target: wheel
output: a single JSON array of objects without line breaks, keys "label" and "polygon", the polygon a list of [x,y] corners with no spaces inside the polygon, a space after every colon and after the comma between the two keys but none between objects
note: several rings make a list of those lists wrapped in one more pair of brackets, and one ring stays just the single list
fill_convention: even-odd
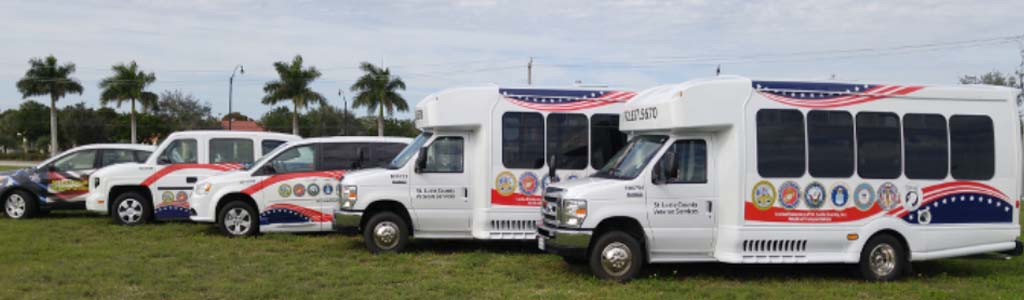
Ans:
[{"label": "wheel", "polygon": [[36,197],[25,191],[21,190],[15,190],[4,199],[4,213],[8,218],[15,219],[24,219],[33,217],[38,214],[39,209],[38,207],[39,203],[35,201]]},{"label": "wheel", "polygon": [[224,206],[219,213],[217,220],[217,224],[223,234],[229,237],[237,237],[254,236],[259,233],[259,216],[255,208],[250,204],[240,201],[233,201]]},{"label": "wheel", "polygon": [[152,220],[153,212],[152,203],[138,193],[134,192],[127,192],[118,196],[112,204],[113,212],[110,214],[114,222],[123,225],[139,225],[144,224]]},{"label": "wheel", "polygon": [[625,282],[634,278],[639,272],[642,267],[643,261],[643,250],[636,238],[631,235],[621,231],[613,231],[600,235],[589,255],[589,264],[592,271],[598,278],[620,282]]},{"label": "wheel", "polygon": [[363,231],[364,238],[364,242],[371,253],[375,254],[389,252],[401,252],[409,244],[409,228],[406,222],[403,218],[392,212],[381,212],[372,216]]},{"label": "wheel", "polygon": [[882,234],[871,238],[862,250],[859,264],[859,268],[863,277],[868,280],[873,281],[891,281],[899,278],[904,272],[908,268],[909,262],[906,256],[905,246],[896,238],[888,234]]}]

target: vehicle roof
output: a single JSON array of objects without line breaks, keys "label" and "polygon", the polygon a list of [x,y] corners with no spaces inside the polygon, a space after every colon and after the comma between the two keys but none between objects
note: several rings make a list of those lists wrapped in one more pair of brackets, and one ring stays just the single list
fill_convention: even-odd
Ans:
[{"label": "vehicle roof", "polygon": [[413,139],[404,137],[389,137],[367,136],[333,136],[329,137],[323,137],[309,138],[291,143],[294,145],[300,144],[321,143],[354,143],[358,142],[365,143],[403,143],[407,144],[412,142]]},{"label": "vehicle roof", "polygon": [[157,147],[153,145],[143,144],[136,144],[114,143],[98,143],[96,144],[90,144],[77,147],[68,150],[66,151],[85,149],[128,149],[133,150],[154,151]]},{"label": "vehicle roof", "polygon": [[475,86],[468,86],[447,88],[436,92],[424,98],[431,98],[443,94],[455,92],[475,90],[493,90],[496,94],[500,90],[512,89],[521,90],[548,90],[583,91],[608,90],[606,91],[627,90],[629,89],[619,89],[606,86],[526,86],[510,86],[488,85],[479,85]]},{"label": "vehicle roof", "polygon": [[187,131],[178,131],[171,134],[166,138],[185,136],[200,137],[239,137],[250,138],[254,137],[271,138],[289,140],[297,140],[302,138],[296,135],[273,132],[263,132],[241,131],[215,130],[191,130]]}]

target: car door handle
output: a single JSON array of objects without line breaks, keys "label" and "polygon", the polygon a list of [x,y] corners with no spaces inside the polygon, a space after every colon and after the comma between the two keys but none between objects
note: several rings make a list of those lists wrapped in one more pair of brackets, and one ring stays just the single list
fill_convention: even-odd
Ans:
[{"label": "car door handle", "polygon": [[708,213],[712,213],[713,211],[713,202],[710,200],[708,200],[707,203],[707,211]]},{"label": "car door handle", "polygon": [[197,177],[186,177],[186,183],[196,183],[197,181]]}]

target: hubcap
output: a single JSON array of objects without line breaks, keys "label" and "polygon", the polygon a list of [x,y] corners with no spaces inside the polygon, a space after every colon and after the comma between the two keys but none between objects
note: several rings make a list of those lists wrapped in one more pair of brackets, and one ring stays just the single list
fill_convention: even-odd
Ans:
[{"label": "hubcap", "polygon": [[128,198],[121,201],[117,208],[117,212],[120,219],[123,223],[128,224],[134,224],[142,220],[143,212],[143,208],[142,204],[139,200],[132,198]]},{"label": "hubcap", "polygon": [[872,249],[869,256],[869,264],[871,269],[877,276],[882,277],[889,275],[895,268],[896,262],[896,251],[890,244],[879,244]]},{"label": "hubcap", "polygon": [[624,243],[618,242],[613,242],[606,246],[601,253],[601,264],[603,269],[608,273],[614,276],[621,276],[630,270],[632,262],[632,254],[629,248]]},{"label": "hubcap", "polygon": [[398,239],[399,229],[396,223],[385,221],[376,225],[373,230],[373,239],[376,246],[382,249],[393,249],[398,243],[399,237]]},{"label": "hubcap", "polygon": [[232,208],[226,213],[224,220],[224,226],[231,235],[239,236],[247,234],[251,228],[252,217],[247,210],[240,208]]},{"label": "hubcap", "polygon": [[24,216],[26,209],[26,203],[23,197],[17,194],[13,194],[8,197],[5,206],[5,210],[8,216],[12,218],[20,218]]}]

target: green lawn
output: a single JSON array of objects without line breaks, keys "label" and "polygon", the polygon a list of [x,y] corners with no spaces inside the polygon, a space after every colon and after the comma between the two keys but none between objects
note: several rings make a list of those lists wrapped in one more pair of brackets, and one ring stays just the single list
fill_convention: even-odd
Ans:
[{"label": "green lawn", "polygon": [[23,168],[24,167],[10,166],[0,166],[0,171],[12,170],[17,169]]},{"label": "green lawn", "polygon": [[330,234],[270,234],[248,239],[226,239],[206,224],[171,223],[133,227],[115,226],[106,218],[79,212],[56,212],[40,218],[20,221],[0,219],[0,299],[64,299],[89,298],[136,299],[260,299],[275,298],[298,299],[375,299],[412,298],[437,300],[461,298],[478,299],[750,299],[1020,299],[1024,293],[1024,259],[1005,260],[995,255],[914,264],[917,276],[895,283],[869,283],[857,280],[847,266],[827,265],[773,266],[759,265],[687,264],[649,266],[646,277],[624,285],[595,280],[584,267],[566,265],[559,257],[535,252],[533,243],[488,243],[437,241],[414,243],[411,253],[375,256],[367,253],[358,237]]}]

